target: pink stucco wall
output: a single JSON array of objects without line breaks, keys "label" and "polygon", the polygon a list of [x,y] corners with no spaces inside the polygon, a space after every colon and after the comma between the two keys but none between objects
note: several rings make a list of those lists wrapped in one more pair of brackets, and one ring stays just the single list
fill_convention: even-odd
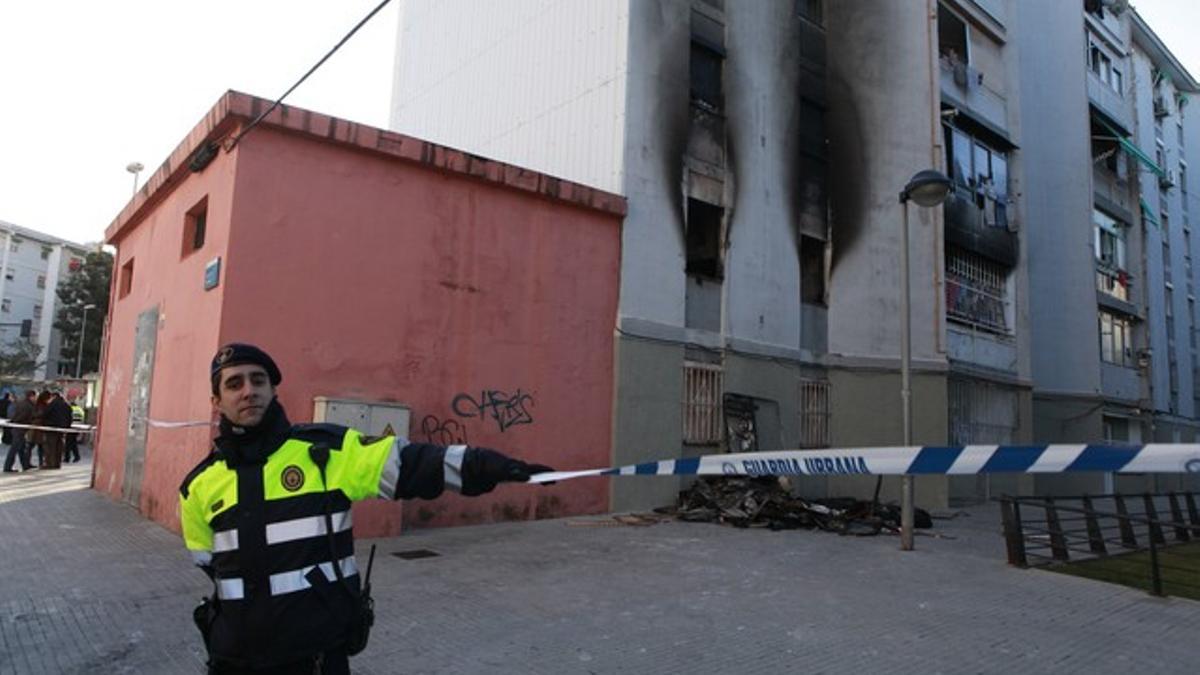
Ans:
[{"label": "pink stucco wall", "polygon": [[[108,232],[120,248],[117,270],[130,255],[136,257],[134,291],[113,303],[95,487],[120,497],[136,315],[157,301],[162,312],[151,395],[151,418],[170,420],[206,419],[212,414],[206,375],[209,357],[219,344],[232,340],[256,342],[272,353],[285,373],[279,396],[294,422],[311,420],[314,396],[400,402],[412,408],[412,440],[437,441],[422,429],[427,418],[456,423],[470,444],[497,448],[518,457],[567,469],[608,465],[611,454],[613,352],[623,201],[619,197],[389,133],[291,108],[278,112],[198,174],[168,168],[156,196],[150,187],[140,209],[130,206]],[[491,495],[472,499],[449,495],[432,502],[373,502],[357,505],[356,528],[363,536],[398,532],[403,527],[436,526],[600,512],[608,509],[607,487],[598,479],[543,487],[503,486]],[[207,451],[210,431],[151,429],[140,508],[157,521],[177,528],[176,491],[181,478]],[[477,399],[488,389],[516,396],[530,421],[504,428],[489,416],[465,417],[452,404],[461,393]],[[206,194],[209,199],[209,231],[204,250],[180,261],[183,213]],[[231,92],[200,127],[218,128],[233,110],[243,122],[266,102]],[[221,286],[203,292],[203,264],[222,256]]]},{"label": "pink stucco wall", "polygon": [[[203,290],[203,266],[215,256],[225,256],[234,191],[235,154],[218,158],[203,174],[193,174],[174,190],[161,192],[143,220],[120,237],[109,241],[118,247],[115,270],[114,298],[111,302],[94,478],[94,487],[120,499],[125,465],[124,450],[129,423],[129,395],[134,363],[135,334],[139,313],[158,305],[159,319],[149,410],[150,418],[172,421],[209,419],[212,408],[203,378],[219,335],[224,288]],[[175,488],[209,446],[211,434],[207,428],[148,429],[140,511],[154,519],[168,524],[178,518]],[[183,256],[184,214],[207,196],[208,200],[207,231],[203,248]],[[134,270],[129,295],[120,296],[122,270],[132,258]]]},{"label": "pink stucco wall", "polygon": [[[412,407],[412,440],[430,441],[421,425],[428,415],[461,423],[471,444],[494,447],[523,458],[562,467],[605,466],[610,453],[613,347],[620,234],[615,217],[553,202],[471,179],[267,130],[247,137],[239,160],[221,340],[255,341],[270,350],[286,373],[279,395],[294,420],[311,419],[313,396],[395,400]],[[470,500],[454,497],[405,505],[375,503],[356,514],[356,526],[366,532],[396,531],[402,509],[407,523],[441,525],[604,511],[607,489],[598,481],[540,488],[506,487],[489,496]],[[529,394],[522,404],[533,422],[501,429],[494,419],[460,417],[451,407],[456,395],[466,393],[478,400],[484,389]]]}]

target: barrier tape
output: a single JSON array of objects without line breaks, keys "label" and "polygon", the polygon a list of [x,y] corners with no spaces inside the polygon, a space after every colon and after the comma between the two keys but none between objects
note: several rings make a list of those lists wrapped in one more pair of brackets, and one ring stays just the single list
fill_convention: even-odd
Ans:
[{"label": "barrier tape", "polygon": [[179,428],[200,427],[209,427],[218,426],[218,423],[210,421],[183,421],[177,422],[149,419],[144,419],[148,426],[155,428],[175,429]]},{"label": "barrier tape", "polygon": [[1116,472],[1129,473],[1200,473],[1200,444],[1092,445],[1048,445],[1006,446],[989,445],[892,447],[763,452],[707,455],[698,457],[656,461],[610,468],[538,473],[529,478],[533,484],[592,476],[619,475],[716,475],[761,476],[802,475],[816,476],[839,475],[954,475],[1008,473]]},{"label": "barrier tape", "polygon": [[0,420],[0,427],[6,427],[20,429],[39,430],[63,433],[85,434],[94,431],[95,427],[81,424],[74,424],[69,428],[21,424],[9,422],[6,420]]}]

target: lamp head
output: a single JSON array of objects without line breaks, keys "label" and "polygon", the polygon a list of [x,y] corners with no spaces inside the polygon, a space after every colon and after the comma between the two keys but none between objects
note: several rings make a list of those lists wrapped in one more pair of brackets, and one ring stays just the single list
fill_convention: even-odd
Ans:
[{"label": "lamp head", "polygon": [[905,203],[910,199],[923,207],[931,207],[936,206],[944,202],[948,195],[952,186],[950,179],[940,172],[932,169],[927,169],[919,172],[912,177],[900,195],[900,203]]}]

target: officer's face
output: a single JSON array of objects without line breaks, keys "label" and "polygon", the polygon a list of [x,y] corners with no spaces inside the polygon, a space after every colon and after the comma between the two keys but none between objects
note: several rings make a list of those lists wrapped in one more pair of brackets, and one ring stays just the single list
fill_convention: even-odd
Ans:
[{"label": "officer's face", "polygon": [[264,368],[253,364],[230,366],[221,371],[217,395],[213,395],[213,404],[230,422],[237,426],[250,427],[257,425],[262,420],[267,406],[274,397],[274,389]]}]

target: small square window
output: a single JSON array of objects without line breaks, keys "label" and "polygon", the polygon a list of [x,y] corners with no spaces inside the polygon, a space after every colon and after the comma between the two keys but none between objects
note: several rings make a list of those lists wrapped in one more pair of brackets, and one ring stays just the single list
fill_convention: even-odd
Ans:
[{"label": "small square window", "polygon": [[46,285],[46,275],[39,275],[37,279],[37,287],[40,289],[44,289]]},{"label": "small square window", "polygon": [[41,260],[47,260],[52,252],[52,248],[48,246],[43,246],[41,249]]},{"label": "small square window", "polygon": [[11,312],[11,299],[3,299],[0,303],[0,311],[6,313]]},{"label": "small square window", "polygon": [[8,281],[13,281],[15,277],[15,270],[5,270],[5,279]]},{"label": "small square window", "polygon": [[41,305],[34,305],[33,310],[33,319],[40,319],[42,315],[42,309],[43,309]]}]

